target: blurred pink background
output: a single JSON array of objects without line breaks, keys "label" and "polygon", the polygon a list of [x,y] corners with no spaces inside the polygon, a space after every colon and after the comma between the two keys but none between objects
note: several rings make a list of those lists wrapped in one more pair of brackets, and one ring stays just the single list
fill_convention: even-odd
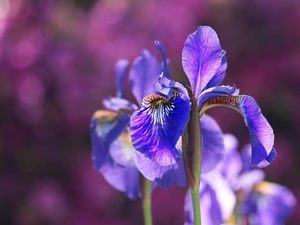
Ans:
[{"label": "blurred pink background", "polygon": [[[300,2],[296,0],[247,0],[243,1],[235,0],[142,0],[60,0],[29,1],[19,0],[0,0],[0,187],[0,224],[9,225],[87,225],[109,224],[116,225],[143,224],[141,200],[131,201],[107,184],[102,176],[93,169],[90,155],[89,120],[94,111],[103,108],[101,102],[104,97],[112,96],[116,94],[114,65],[117,59],[125,58],[131,61],[145,48],[158,57],[159,53],[153,43],[155,39],[163,42],[169,59],[173,78],[187,84],[181,65],[181,51],[186,37],[200,25],[208,25],[214,28],[218,34],[223,48],[227,51],[228,69],[224,84],[236,84],[242,93],[255,97],[265,115],[273,127],[276,139],[275,144],[278,154],[277,159],[265,170],[267,180],[285,185],[292,190],[300,203],[300,184],[299,180],[300,162],[300,120],[299,116],[300,76]],[[154,224],[159,225],[168,224],[183,225],[183,205],[186,188],[176,187],[168,190],[156,189],[153,195],[153,210]],[[249,141],[248,132],[240,115],[228,109],[216,108],[208,112],[217,119],[224,132],[234,133],[240,141],[241,146]],[[297,207],[286,224],[300,224],[300,207]]]}]

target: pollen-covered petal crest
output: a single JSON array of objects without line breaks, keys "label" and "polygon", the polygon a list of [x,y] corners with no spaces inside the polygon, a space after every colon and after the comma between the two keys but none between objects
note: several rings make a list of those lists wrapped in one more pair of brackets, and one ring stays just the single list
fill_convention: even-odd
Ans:
[{"label": "pollen-covered petal crest", "polygon": [[228,96],[234,96],[238,95],[239,91],[239,89],[237,89],[235,85],[233,86],[225,86],[221,85],[223,86],[219,86],[211,88],[210,88],[202,92],[200,96],[199,95],[198,104],[199,108],[201,108],[204,102],[208,100],[213,97]]},{"label": "pollen-covered petal crest", "polygon": [[183,135],[185,126],[189,119],[190,110],[191,108],[189,100],[186,96],[180,93],[175,93],[172,97],[168,99],[159,95],[151,95],[144,98],[140,109],[134,112],[131,118],[130,125],[131,123],[131,133],[132,143],[136,150],[143,154],[146,157],[150,159],[157,164],[161,166],[168,166],[177,162],[181,157],[181,153],[176,148],[176,144],[180,136]]}]

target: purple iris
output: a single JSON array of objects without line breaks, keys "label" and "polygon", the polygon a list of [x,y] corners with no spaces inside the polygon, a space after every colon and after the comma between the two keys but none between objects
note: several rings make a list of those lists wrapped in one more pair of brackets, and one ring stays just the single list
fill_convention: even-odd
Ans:
[{"label": "purple iris", "polygon": [[296,199],[292,192],[287,188],[281,185],[273,183],[265,182],[257,183],[254,188],[249,197],[245,203],[247,206],[247,215],[249,219],[249,225],[283,225],[292,212],[294,208],[296,203]]},{"label": "purple iris", "polygon": [[[235,190],[242,194],[243,197],[240,201],[241,209],[238,216],[245,219],[249,225],[284,225],[286,220],[291,213],[295,206],[296,202],[295,196],[293,194],[288,188],[278,184],[264,181],[264,172],[261,170],[249,168],[249,163],[251,156],[250,144],[243,147],[241,154],[242,167],[241,172],[232,185]],[[269,155],[262,163],[263,166],[267,166],[272,159],[271,156],[276,154],[275,152]]]},{"label": "purple iris", "polygon": [[[295,206],[296,201],[295,197],[289,189],[281,185],[264,181],[265,174],[262,170],[251,168],[249,163],[251,159],[251,145],[244,146],[240,154],[238,151],[238,146],[236,138],[233,135],[227,134],[224,136],[225,148],[225,156],[223,161],[217,166],[216,171],[219,171],[223,176],[230,183],[231,187],[239,196],[237,205],[238,207],[235,212],[236,213],[233,217],[240,221],[245,221],[245,224],[254,225],[283,225],[288,216],[290,215]],[[276,154],[275,150],[274,150],[266,157],[261,166],[268,166]]]},{"label": "purple iris", "polygon": [[[103,100],[103,104],[107,110],[99,110],[95,112],[91,120],[92,157],[95,169],[102,173],[107,182],[120,191],[125,192],[128,197],[132,199],[141,195],[139,180],[140,174],[136,166],[136,161],[129,131],[129,123],[132,112],[138,108],[135,104],[130,102],[125,98],[124,83],[128,62],[125,60],[120,60],[116,63],[117,85],[117,96],[108,98]],[[129,73],[129,78],[133,95],[135,96],[137,102],[141,102],[142,98],[154,92],[153,85],[162,71],[161,65],[147,50],[143,50],[141,56],[136,58]]]},{"label": "purple iris", "polygon": [[[225,154],[223,159],[214,170],[201,176],[200,191],[199,195],[201,206],[201,215],[202,223],[208,225],[220,224],[229,221],[234,222],[235,220],[238,224],[261,225],[283,225],[284,222],[291,213],[295,205],[295,196],[285,187],[277,184],[264,181],[264,171],[251,168],[249,163],[251,159],[251,145],[247,145],[242,149],[241,154],[238,151],[238,141],[232,134],[224,134],[224,146]],[[192,202],[189,190],[185,199],[185,225],[194,224]],[[264,161],[264,166],[269,165],[272,160],[270,157],[276,155],[275,149],[268,155]]]},{"label": "purple iris", "polygon": [[[187,124],[190,120],[190,113],[194,103],[190,103],[195,100],[199,113],[201,117],[200,121],[192,121],[192,123],[199,123],[202,131],[202,137],[193,137],[202,139],[202,165],[201,172],[204,173],[211,171],[222,159],[223,155],[223,135],[217,123],[210,117],[205,115],[205,111],[210,108],[218,106],[226,106],[232,108],[240,113],[243,117],[250,133],[250,139],[252,150],[251,166],[259,165],[271,152],[273,148],[274,137],[273,130],[261,112],[259,107],[256,102],[252,97],[244,95],[238,95],[238,89],[234,86],[219,86],[224,79],[227,65],[225,52],[221,47],[219,40],[215,31],[211,28],[207,26],[200,26],[195,32],[189,35],[184,45],[182,56],[182,63],[184,71],[190,83],[191,94],[179,83],[169,79],[169,71],[164,69],[158,81],[155,85],[155,88],[160,94],[151,95],[144,98],[140,108],[134,112],[131,118],[131,136],[133,145],[136,149],[137,165],[142,174],[150,180],[155,181],[162,187],[165,188],[175,185],[180,185],[184,186],[186,183],[186,175],[184,170],[181,137],[184,133]],[[162,45],[159,41],[155,43],[162,53],[165,62],[166,62],[165,52]],[[164,62],[164,68],[168,67]]]}]

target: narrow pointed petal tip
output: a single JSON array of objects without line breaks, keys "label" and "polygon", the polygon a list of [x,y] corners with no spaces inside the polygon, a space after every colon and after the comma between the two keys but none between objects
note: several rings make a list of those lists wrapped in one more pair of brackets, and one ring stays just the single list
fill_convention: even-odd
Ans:
[{"label": "narrow pointed petal tip", "polygon": [[155,93],[156,93],[155,89],[153,87],[162,71],[162,69],[161,64],[157,62],[156,58],[148,51],[147,50],[143,50],[140,56],[135,59],[132,65],[132,67],[129,73],[129,77],[130,83],[132,90],[132,92],[136,99],[138,103],[142,102],[142,99],[148,95]]},{"label": "narrow pointed petal tip", "polygon": [[[276,156],[276,150],[275,154],[273,149],[274,139],[274,134],[272,128],[266,119],[261,112],[260,108],[256,102],[253,97],[247,96],[240,96],[240,111],[244,118],[247,127],[248,127],[250,134],[250,142],[252,150],[250,166],[255,166],[259,164],[264,160],[271,162]],[[271,156],[268,158],[269,154]]]},{"label": "narrow pointed petal tip", "polygon": [[[182,153],[176,147],[177,142],[184,132],[184,129],[189,119],[190,110],[191,108],[189,98],[180,93],[174,93],[174,95],[169,99],[159,95],[152,95],[144,98],[140,109],[134,112],[131,118],[131,137],[134,148],[144,156],[144,160],[141,160],[141,157],[137,158],[137,164],[143,175],[150,180],[154,181],[158,176],[158,179],[162,178],[166,173],[171,174],[170,170],[178,168],[178,164],[182,159]],[[150,166],[143,166],[146,164]]]},{"label": "narrow pointed petal tip", "polygon": [[163,71],[161,72],[163,72],[163,76],[169,78],[170,80],[171,76],[170,71],[168,67],[168,62],[164,48],[163,44],[162,43],[162,42],[156,40],[155,42],[154,42],[156,46],[159,50],[161,54],[163,59],[163,63],[162,67]]},{"label": "narrow pointed petal tip", "polygon": [[224,80],[227,63],[225,55],[225,51],[221,47],[220,42],[216,33],[211,27],[207,26],[200,26],[195,32],[189,35],[184,45],[182,56],[182,62],[183,68],[190,82],[191,87],[194,91],[195,96],[198,99],[201,92],[202,91],[207,88],[218,85]]},{"label": "narrow pointed petal tip", "polygon": [[92,157],[94,166],[97,170],[101,170],[104,164],[107,163],[109,149],[112,142],[116,140],[121,133],[123,133],[126,128],[129,124],[130,119],[129,115],[125,114],[118,114],[118,113],[106,110],[100,110],[96,111],[91,120],[91,125],[90,129],[91,133],[92,149]]},{"label": "narrow pointed petal tip", "polygon": [[125,96],[124,91],[124,80],[127,68],[128,68],[129,63],[130,62],[124,59],[120,59],[122,60],[118,60],[115,66],[116,74],[116,79],[117,93],[117,97],[122,98],[126,97]]}]

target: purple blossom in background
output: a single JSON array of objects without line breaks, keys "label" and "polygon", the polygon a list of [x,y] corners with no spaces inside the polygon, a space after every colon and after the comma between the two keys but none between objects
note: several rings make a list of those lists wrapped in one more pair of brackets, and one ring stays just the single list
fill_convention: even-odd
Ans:
[{"label": "purple blossom in background", "polygon": [[[285,187],[281,185],[264,181],[264,171],[257,169],[252,169],[249,163],[251,159],[251,145],[244,146],[241,154],[237,151],[238,147],[238,141],[232,134],[225,134],[224,137],[225,154],[223,159],[214,170],[201,176],[200,191],[199,195],[201,206],[201,215],[202,223],[206,225],[211,225],[229,222],[225,225],[234,224],[265,225],[283,225],[285,221],[295,207],[296,200],[292,192]],[[188,192],[185,199],[185,225],[193,224],[193,211],[190,193]]]},{"label": "purple blossom in background", "polygon": [[[238,194],[238,200],[237,204],[239,207],[236,211],[237,215],[235,215],[238,221],[246,221],[247,224],[252,225],[281,225],[285,224],[285,221],[295,207],[296,201],[292,192],[285,187],[281,185],[264,181],[265,174],[262,170],[250,168],[251,152],[251,146],[247,145],[243,147],[241,154],[237,151],[238,147],[236,138],[230,134],[226,134],[224,137],[226,154],[223,161],[218,166],[216,170],[220,171],[229,182],[232,188]],[[267,160],[265,160],[265,166],[269,165]],[[277,155],[275,151],[273,155]]]},{"label": "purple blossom in background", "polygon": [[[125,192],[128,197],[132,199],[141,195],[139,182],[139,172],[136,166],[134,151],[129,133],[129,126],[130,114],[138,108],[135,104],[130,102],[125,99],[124,83],[128,62],[125,60],[119,60],[116,65],[117,83],[117,97],[111,97],[103,100],[103,104],[107,110],[99,110],[94,113],[91,123],[91,131],[94,168],[101,172],[107,181],[118,190]],[[143,50],[141,56],[135,60],[129,73],[129,78],[133,94],[137,102],[141,101],[143,97],[153,92],[153,84],[161,72],[161,65],[147,50]]]},{"label": "purple blossom in background", "polygon": [[[249,225],[283,225],[292,212],[296,204],[296,199],[292,192],[287,188],[281,185],[264,181],[264,172],[260,170],[254,170],[249,167],[249,163],[251,156],[250,146],[247,145],[242,149],[241,156],[243,167],[242,172],[233,185],[236,190],[243,193],[242,206],[241,212],[240,213],[242,217],[245,216],[248,220]],[[265,162],[266,166],[268,163],[268,158]]]},{"label": "purple blossom in background", "polygon": [[[237,111],[242,115],[249,130],[252,153],[250,162],[251,166],[263,166],[264,160],[270,155],[269,160],[274,158],[272,148],[273,150],[274,137],[273,130],[261,112],[259,107],[256,102],[252,97],[244,95],[238,95],[238,91],[235,87],[227,86],[218,86],[224,79],[227,66],[225,52],[221,47],[217,35],[213,29],[207,26],[200,26],[193,34],[189,35],[184,45],[182,56],[182,65],[189,81],[193,96],[196,100],[201,117],[200,126],[202,130],[203,148],[202,173],[208,172],[214,168],[218,162],[222,161],[223,153],[223,138],[222,133],[217,124],[212,118],[203,114],[208,109],[217,106],[226,106]],[[189,94],[182,84],[169,79],[169,75],[163,72],[155,86],[160,95],[151,95],[143,99],[141,106],[131,117],[131,131],[132,143],[136,150],[137,160],[137,165],[143,175],[149,179],[156,182],[162,187],[166,188],[175,185],[185,185],[186,178],[184,172],[180,137],[183,135],[185,127],[190,118],[189,118],[191,107]],[[165,62],[166,61],[164,52],[161,42],[155,42],[162,53]],[[167,67],[166,62],[163,66]]]},{"label": "purple blossom in background", "polygon": [[122,97],[124,97],[123,84],[119,86],[119,80],[123,80],[128,63],[127,61],[118,61],[116,65],[118,97],[104,101],[104,104],[108,110],[100,110],[95,112],[91,121],[92,155],[95,169],[102,173],[106,180],[117,189],[126,193],[127,196],[132,199],[140,195],[139,178],[139,173],[135,165],[135,161],[133,153],[133,148],[131,144],[128,127],[130,116],[125,113],[117,113],[120,108],[132,110],[134,106]]},{"label": "purple blossom in background", "polygon": [[291,214],[294,209],[296,204],[296,200],[294,194],[287,188],[281,185],[273,183],[266,182],[262,182],[255,185],[249,197],[245,203],[247,211],[247,215],[249,219],[249,225],[284,225],[287,219]]}]

